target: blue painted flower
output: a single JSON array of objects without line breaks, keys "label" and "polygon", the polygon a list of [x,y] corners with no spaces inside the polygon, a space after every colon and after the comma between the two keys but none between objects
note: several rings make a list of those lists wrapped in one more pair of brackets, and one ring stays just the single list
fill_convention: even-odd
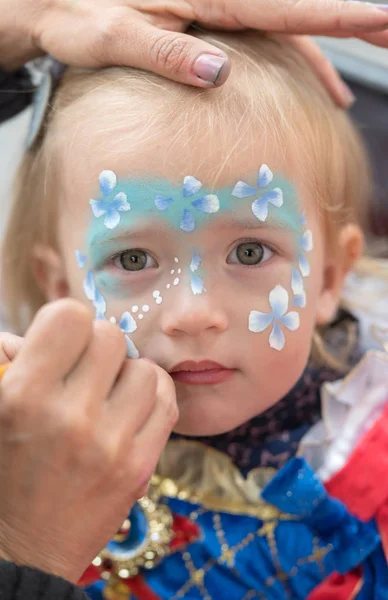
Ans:
[{"label": "blue painted flower", "polygon": [[[266,191],[252,202],[252,211],[258,220],[265,222],[268,216],[269,208],[269,204],[279,209],[283,204],[283,191],[279,188],[274,188],[274,189]],[[273,181],[273,174],[267,165],[263,164],[260,168],[257,181],[257,187],[253,187],[242,181],[238,181],[232,192],[232,196],[240,199],[249,197],[260,193],[260,190],[268,186]]]},{"label": "blue painted flower", "polygon": [[125,333],[128,334],[128,333],[132,333],[137,330],[137,325],[135,320],[131,314],[127,311],[122,314],[119,324],[120,329]]},{"label": "blue painted flower", "polygon": [[302,308],[306,307],[306,294],[304,288],[303,278],[298,268],[292,267],[292,278],[291,285],[294,296],[293,302],[294,306]]},{"label": "blue painted flower", "polygon": [[[195,199],[190,203],[194,208],[200,212],[210,214],[218,212],[219,208],[219,200],[217,196],[213,194],[208,194]],[[202,187],[202,183],[192,176],[186,176],[184,179],[182,192],[183,198],[188,198],[197,194]],[[185,208],[180,221],[180,229],[186,232],[190,232],[194,230],[195,226],[195,217],[191,210],[192,209]],[[162,211],[167,209],[174,200],[170,197],[165,197],[161,195],[157,195],[154,202],[157,209]]]},{"label": "blue painted flower", "polygon": [[[104,225],[109,229],[113,229],[120,223],[120,212],[129,211],[131,207],[124,192],[120,192],[115,195],[113,199],[109,200],[104,199],[98,200],[91,199],[90,203],[94,216],[98,218],[105,214]],[[103,196],[109,196],[114,190],[116,186],[117,180],[115,173],[113,171],[105,170],[101,172],[99,177],[100,187]]]},{"label": "blue painted flower", "polygon": [[278,285],[269,293],[269,300],[272,312],[268,313],[264,313],[257,311],[251,311],[249,317],[249,330],[255,333],[265,331],[271,324],[273,325],[269,340],[271,348],[279,351],[283,349],[285,344],[285,337],[281,325],[292,331],[298,330],[300,322],[298,313],[294,312],[287,312],[289,299],[287,291],[282,286]]},{"label": "blue painted flower", "polygon": [[200,294],[204,291],[206,291],[204,284],[203,279],[201,275],[195,272],[199,269],[202,263],[202,260],[198,251],[196,248],[194,248],[192,258],[190,265],[190,272],[191,270],[190,279],[191,289],[194,295]]},{"label": "blue painted flower", "polygon": [[128,358],[132,358],[136,359],[139,358],[139,352],[136,347],[134,343],[131,339],[127,334],[133,333],[137,329],[137,325],[135,320],[129,312],[124,312],[121,317],[119,324],[120,329],[122,330],[125,335],[125,338],[127,346],[127,354]]},{"label": "blue painted flower", "polygon": [[197,271],[200,266],[202,261],[198,250],[195,247],[193,250],[192,259],[190,265],[190,269],[193,274],[196,270]]},{"label": "blue painted flower", "polygon": [[313,238],[311,230],[306,230],[301,237],[300,242],[300,250],[298,258],[299,264],[299,268],[303,277],[306,277],[310,275],[310,267],[309,263],[305,254],[309,252],[313,249]]},{"label": "blue painted flower", "polygon": [[[122,314],[122,315],[118,324],[121,330],[125,334],[125,338],[127,346],[127,357],[136,359],[139,358],[139,352],[136,347],[134,343],[131,339],[127,334],[132,333],[137,330],[137,324],[135,320],[130,313],[127,311]],[[117,323],[116,318],[111,316],[110,321],[113,323]]]},{"label": "blue painted flower", "polygon": [[95,308],[96,312],[96,319],[105,320],[106,302],[104,298],[97,288],[95,284],[93,273],[91,270],[89,270],[83,283],[83,288],[86,296],[93,304]]}]

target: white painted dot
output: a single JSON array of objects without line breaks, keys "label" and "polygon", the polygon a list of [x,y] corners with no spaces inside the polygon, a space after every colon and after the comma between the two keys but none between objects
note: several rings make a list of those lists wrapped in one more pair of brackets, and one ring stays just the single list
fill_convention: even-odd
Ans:
[{"label": "white painted dot", "polygon": [[141,313],[139,313],[138,318],[139,320],[143,319],[144,315]]},{"label": "white painted dot", "polygon": [[179,278],[175,278],[173,282],[174,287],[175,286],[178,285],[179,281],[180,281]]},{"label": "white painted dot", "polygon": [[159,290],[155,290],[152,295],[153,295],[154,298],[156,298],[160,295],[160,291]]},{"label": "white painted dot", "polygon": [[148,312],[150,309],[149,305],[143,305],[142,308],[143,312]]},{"label": "white painted dot", "polygon": [[139,307],[136,305],[135,304],[132,308],[132,312],[135,313],[137,312]]},{"label": "white painted dot", "polygon": [[173,270],[171,270],[170,273],[172,275],[176,272]]},{"label": "white painted dot", "polygon": [[177,274],[181,274],[182,271],[180,267],[177,272],[179,273]]},{"label": "white painted dot", "polygon": [[117,322],[115,317],[111,316],[113,317],[110,317],[110,322],[116,324],[116,322]]},{"label": "white painted dot", "polygon": [[164,299],[160,296],[156,299],[156,303],[159,304],[161,304],[163,300]]},{"label": "white painted dot", "polygon": [[168,290],[170,288],[170,284],[167,284],[166,287]]},{"label": "white painted dot", "polygon": [[178,263],[179,261],[179,260],[176,256],[174,259],[175,263]]}]

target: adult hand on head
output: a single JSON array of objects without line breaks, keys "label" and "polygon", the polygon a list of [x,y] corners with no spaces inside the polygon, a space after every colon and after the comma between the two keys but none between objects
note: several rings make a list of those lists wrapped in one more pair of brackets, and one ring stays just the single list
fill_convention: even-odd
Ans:
[{"label": "adult hand on head", "polygon": [[[388,7],[384,5],[380,7],[358,1],[330,0],[17,0],[0,0],[0,63],[10,69],[20,66],[29,59],[48,53],[61,62],[74,66],[97,67],[112,65],[125,65],[143,68],[184,83],[202,87],[221,85],[227,78],[230,67],[229,59],[220,49],[184,33],[190,24],[197,23],[206,28],[219,28],[227,30],[255,29],[288,34],[318,34],[343,37],[355,36],[375,44],[388,46]],[[346,106],[351,102],[350,93],[329,63],[309,40],[298,38],[297,43],[300,50],[313,65],[322,80],[340,105]]]},{"label": "adult hand on head", "polygon": [[39,569],[75,582],[98,553],[114,535],[137,499],[145,493],[147,485],[178,415],[173,380],[161,369],[147,360],[127,360],[124,336],[117,326],[103,321],[94,322],[85,307],[73,300],[60,300],[45,307],[39,312],[24,340],[6,338],[0,339],[4,351],[0,360],[16,357],[3,376],[0,391],[0,558]]}]

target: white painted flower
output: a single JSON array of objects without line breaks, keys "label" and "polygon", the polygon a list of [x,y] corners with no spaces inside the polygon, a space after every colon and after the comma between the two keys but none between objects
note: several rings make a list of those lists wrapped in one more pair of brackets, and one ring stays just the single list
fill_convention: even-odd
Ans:
[{"label": "white painted flower", "polygon": [[300,323],[299,314],[295,312],[287,312],[288,308],[289,299],[287,291],[281,285],[277,285],[269,294],[269,300],[272,312],[268,313],[264,313],[257,311],[251,311],[249,317],[249,330],[254,333],[263,332],[272,324],[272,329],[269,340],[271,348],[279,351],[283,349],[285,344],[285,337],[281,325],[292,331],[298,330]]},{"label": "white painted flower", "polygon": [[[120,223],[120,212],[129,211],[131,207],[124,192],[118,192],[113,198],[108,200],[106,199],[97,200],[91,199],[90,204],[94,215],[97,219],[105,214],[104,225],[109,229],[113,229]],[[113,171],[105,170],[101,172],[99,177],[100,187],[103,196],[108,196],[113,193],[116,186],[117,180],[115,173]]]}]

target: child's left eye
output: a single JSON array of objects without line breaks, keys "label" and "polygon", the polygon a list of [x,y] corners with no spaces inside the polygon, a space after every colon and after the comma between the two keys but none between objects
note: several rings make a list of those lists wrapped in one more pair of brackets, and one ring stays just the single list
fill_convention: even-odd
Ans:
[{"label": "child's left eye", "polygon": [[270,259],[274,253],[268,246],[258,242],[244,242],[236,246],[230,253],[227,258],[227,263],[232,264],[240,263],[246,266],[255,266]]},{"label": "child's left eye", "polygon": [[132,249],[130,250],[126,250],[115,256],[112,260],[112,262],[117,268],[132,272],[139,271],[149,268],[156,268],[158,265],[155,259],[149,254],[143,250],[139,249]]}]

